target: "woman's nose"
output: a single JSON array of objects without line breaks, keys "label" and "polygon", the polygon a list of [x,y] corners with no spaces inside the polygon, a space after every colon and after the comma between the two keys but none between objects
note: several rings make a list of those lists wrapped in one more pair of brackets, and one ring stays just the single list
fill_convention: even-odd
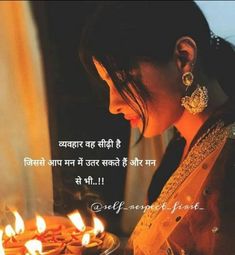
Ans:
[{"label": "woman's nose", "polygon": [[114,114],[118,114],[121,113],[123,105],[124,100],[123,99],[120,94],[116,91],[110,91],[109,98],[109,109],[110,113]]}]

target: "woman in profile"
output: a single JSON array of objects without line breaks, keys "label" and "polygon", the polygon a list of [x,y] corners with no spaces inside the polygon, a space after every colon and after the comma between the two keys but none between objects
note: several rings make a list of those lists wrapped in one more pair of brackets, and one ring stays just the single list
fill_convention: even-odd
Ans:
[{"label": "woman in profile", "polygon": [[150,137],[161,134],[169,127],[174,126],[177,132],[169,144],[162,161],[152,180],[147,197],[152,207],[144,213],[129,239],[128,250],[131,254],[140,255],[180,254],[201,255],[235,255],[235,249],[235,148],[235,108],[233,88],[235,84],[235,54],[231,45],[211,32],[207,22],[198,6],[192,1],[180,2],[163,1],[115,2],[105,3],[99,7],[84,29],[81,42],[80,57],[89,74],[106,82],[110,95],[109,111],[114,114],[123,114],[124,118],[130,121],[131,126],[140,128],[141,136]]}]

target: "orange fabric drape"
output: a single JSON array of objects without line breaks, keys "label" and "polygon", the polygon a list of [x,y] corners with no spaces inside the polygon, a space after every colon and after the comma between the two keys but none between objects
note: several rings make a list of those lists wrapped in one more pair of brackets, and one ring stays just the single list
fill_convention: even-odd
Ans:
[{"label": "orange fabric drape", "polygon": [[19,210],[25,216],[29,216],[33,215],[35,211],[46,213],[52,212],[52,181],[51,170],[49,166],[41,167],[28,167],[24,166],[24,157],[29,157],[37,159],[46,158],[50,158],[50,150],[47,109],[42,69],[36,29],[32,16],[28,1],[0,1],[0,15],[1,19],[0,32],[0,140],[0,197],[0,207],[1,215],[4,215],[5,206],[12,206]]}]

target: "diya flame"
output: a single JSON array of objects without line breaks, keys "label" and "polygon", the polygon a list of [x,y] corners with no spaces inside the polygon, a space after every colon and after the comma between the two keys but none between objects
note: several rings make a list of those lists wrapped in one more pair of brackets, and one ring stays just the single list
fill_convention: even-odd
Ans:
[{"label": "diya flame", "polygon": [[30,240],[25,243],[25,247],[26,247],[30,255],[35,255],[42,254],[42,242],[38,240]]},{"label": "diya flame", "polygon": [[45,232],[46,230],[46,223],[42,216],[38,215],[36,217],[36,224],[38,233],[41,234]]}]

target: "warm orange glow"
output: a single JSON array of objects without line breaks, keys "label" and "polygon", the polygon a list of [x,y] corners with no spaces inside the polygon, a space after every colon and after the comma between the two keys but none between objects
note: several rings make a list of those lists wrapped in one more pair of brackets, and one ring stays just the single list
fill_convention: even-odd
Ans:
[{"label": "warm orange glow", "polygon": [[44,232],[45,232],[46,228],[46,223],[44,219],[39,215],[36,216],[36,222],[38,234],[39,232],[40,234]]},{"label": "warm orange glow", "polygon": [[0,255],[5,255],[4,249],[2,245],[2,242],[3,232],[4,231],[0,230]]},{"label": "warm orange glow", "polygon": [[85,229],[86,228],[84,223],[79,212],[77,211],[74,212],[69,214],[68,215],[69,219],[70,219],[76,228],[80,231],[84,231]]},{"label": "warm orange glow", "polygon": [[8,237],[12,237],[16,235],[15,231],[14,230],[11,225],[7,225],[5,228],[5,233]]},{"label": "warm orange glow", "polygon": [[104,226],[100,220],[96,217],[93,218],[94,224],[94,234],[96,235],[100,233],[104,232]]},{"label": "warm orange glow", "polygon": [[23,233],[25,229],[24,222],[22,218],[18,212],[17,211],[13,211],[13,213],[15,216],[15,230],[16,234],[18,234]]},{"label": "warm orange glow", "polygon": [[85,246],[89,244],[90,240],[90,235],[87,233],[83,235],[82,240],[82,246]]},{"label": "warm orange glow", "polygon": [[42,242],[38,240],[30,240],[25,243],[25,247],[26,247],[30,255],[35,255],[42,254]]}]

